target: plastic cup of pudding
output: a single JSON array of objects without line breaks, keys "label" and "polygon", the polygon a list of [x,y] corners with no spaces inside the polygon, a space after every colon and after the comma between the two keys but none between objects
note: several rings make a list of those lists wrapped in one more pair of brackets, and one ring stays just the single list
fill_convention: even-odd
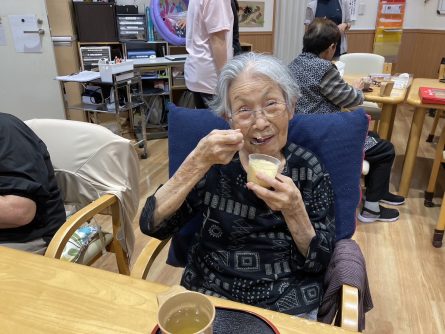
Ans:
[{"label": "plastic cup of pudding", "polygon": [[255,153],[249,155],[249,163],[247,175],[247,181],[255,183],[268,189],[270,186],[269,184],[263,181],[258,179],[256,175],[258,171],[267,175],[273,179],[277,175],[280,164],[280,160],[274,157],[268,155]]}]

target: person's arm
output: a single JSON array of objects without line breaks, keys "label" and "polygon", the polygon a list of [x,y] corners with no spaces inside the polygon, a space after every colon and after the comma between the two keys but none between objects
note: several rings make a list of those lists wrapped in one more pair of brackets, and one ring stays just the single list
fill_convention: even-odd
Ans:
[{"label": "person's arm", "polygon": [[230,162],[236,152],[242,148],[243,144],[243,136],[239,130],[214,130],[201,140],[196,147],[185,160],[175,173],[155,194],[156,200],[156,205],[154,213],[153,228],[156,228],[161,222],[175,213],[181,206],[190,192],[199,180],[201,180],[210,168],[216,164],[226,164]]},{"label": "person's arm", "polygon": [[342,108],[348,108],[356,106],[362,104],[364,99],[363,92],[355,88],[347,83],[341,78],[340,74],[336,68],[332,67],[324,76],[321,81],[320,86],[321,94],[334,104]]},{"label": "person's arm", "polygon": [[228,60],[227,57],[227,42],[226,37],[227,31],[224,30],[216,32],[210,34],[210,38],[209,40],[212,53],[216,68],[218,74],[221,72],[222,68]]},{"label": "person's arm", "polygon": [[14,228],[26,225],[30,223],[34,219],[36,212],[36,203],[32,200],[28,198],[23,197],[14,195],[6,195],[4,196],[0,196],[0,229]]},{"label": "person's arm", "polygon": [[250,182],[247,183],[247,188],[251,190],[261,199],[274,211],[281,211],[293,239],[300,253],[306,255],[312,240],[316,234],[310,220],[304,204],[300,190],[296,186],[292,179],[278,173],[274,179],[262,173],[257,173],[258,180],[263,180],[270,185],[269,189]]},{"label": "person's arm", "polygon": [[334,248],[335,240],[335,220],[333,202],[333,194],[329,176],[325,174],[320,175],[317,180],[313,185],[309,203],[304,203],[300,191],[291,178],[281,175],[277,175],[275,179],[269,177],[259,172],[256,177],[270,184],[271,189],[265,188],[250,182],[246,186],[251,190],[269,206],[273,211],[281,211],[299,253],[294,255],[297,262],[309,272],[317,272],[325,269],[327,266]]},{"label": "person's arm", "polygon": [[342,23],[338,25],[338,27],[342,34],[346,33],[351,27],[351,23],[352,21],[351,19],[349,1],[347,0],[343,0],[341,5],[342,13]]}]

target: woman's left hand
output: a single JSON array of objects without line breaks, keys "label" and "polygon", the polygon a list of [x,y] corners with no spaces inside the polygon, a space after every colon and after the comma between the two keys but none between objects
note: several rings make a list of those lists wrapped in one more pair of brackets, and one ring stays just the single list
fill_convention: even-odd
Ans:
[{"label": "woman's left hand", "polygon": [[274,179],[263,173],[257,173],[256,176],[260,180],[269,184],[272,189],[268,189],[252,182],[247,182],[247,188],[251,190],[270,207],[273,211],[280,211],[284,214],[292,212],[297,212],[300,210],[305,210],[305,208],[300,191],[296,186],[292,179],[279,173]]},{"label": "woman's left hand", "polygon": [[339,30],[343,33],[347,31],[349,27],[350,26],[346,23],[342,23],[338,25]]},{"label": "woman's left hand", "polygon": [[309,247],[311,241],[315,235],[315,231],[310,221],[300,192],[291,178],[283,175],[279,174],[274,179],[262,173],[256,173],[257,179],[268,183],[272,189],[265,188],[252,182],[247,182],[247,187],[251,190],[269,206],[273,211],[281,211],[288,228],[297,247],[303,255],[307,254]]}]

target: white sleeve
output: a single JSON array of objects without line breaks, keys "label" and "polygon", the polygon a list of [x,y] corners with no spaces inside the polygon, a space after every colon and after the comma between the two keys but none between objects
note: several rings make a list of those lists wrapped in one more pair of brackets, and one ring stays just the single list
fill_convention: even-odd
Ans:
[{"label": "white sleeve", "polygon": [[351,17],[349,2],[349,0],[343,0],[342,3],[343,1],[342,11],[344,12],[343,14],[344,20],[343,18],[343,23],[350,23],[352,22]]},{"label": "white sleeve", "polygon": [[316,10],[317,2],[316,0],[309,0],[307,4],[305,18],[304,24],[307,25],[311,23],[314,19]]}]

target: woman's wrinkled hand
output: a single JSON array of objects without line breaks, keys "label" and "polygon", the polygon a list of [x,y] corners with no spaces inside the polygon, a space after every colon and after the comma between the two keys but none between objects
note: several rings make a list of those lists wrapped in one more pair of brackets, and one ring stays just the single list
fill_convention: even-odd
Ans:
[{"label": "woman's wrinkled hand", "polygon": [[275,211],[280,211],[285,215],[289,213],[297,213],[301,210],[305,210],[305,208],[300,191],[296,186],[292,179],[279,173],[274,179],[263,173],[260,172],[256,174],[257,178],[269,184],[270,185],[270,189],[263,187],[252,182],[247,182],[247,188],[254,192],[256,195],[266,203],[268,207]]},{"label": "woman's wrinkled hand", "polygon": [[210,168],[213,165],[217,164],[226,165],[231,161],[236,152],[242,148],[244,144],[243,136],[240,130],[236,129],[237,130],[212,130],[208,135],[201,139],[197,146],[192,152],[192,156],[196,163],[206,168]]}]

